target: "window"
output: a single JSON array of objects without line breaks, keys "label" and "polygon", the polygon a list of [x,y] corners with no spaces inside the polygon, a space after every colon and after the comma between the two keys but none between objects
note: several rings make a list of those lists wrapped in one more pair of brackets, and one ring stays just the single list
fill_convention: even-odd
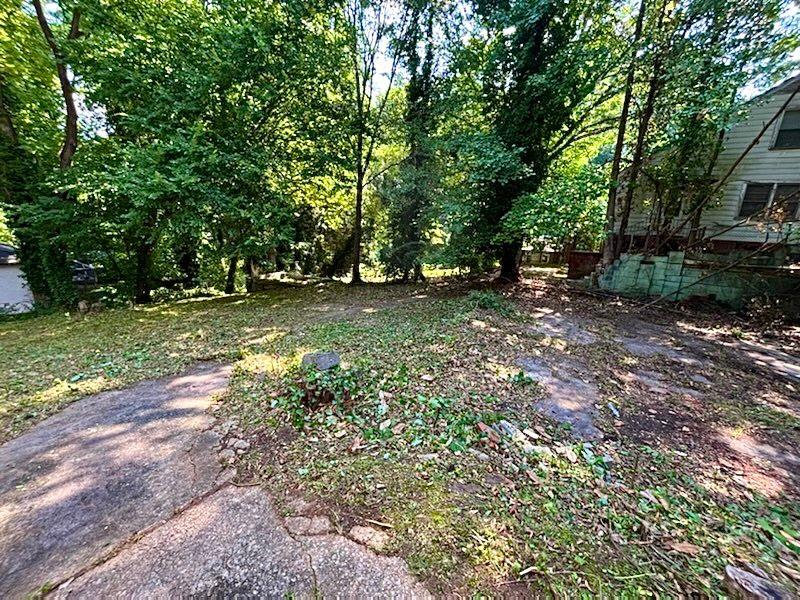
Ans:
[{"label": "window", "polygon": [[800,183],[747,183],[739,212],[739,218],[753,217],[757,219],[764,218],[765,220],[786,221],[800,220],[798,209],[800,205]]},{"label": "window", "polygon": [[768,204],[772,189],[774,184],[748,183],[747,185],[742,203],[740,207],[739,216],[741,218],[749,217],[765,209]]},{"label": "window", "polygon": [[777,184],[771,207],[780,208],[783,220],[795,220],[797,216],[798,206],[800,203],[800,184]]},{"label": "window", "polygon": [[800,110],[787,110],[784,115],[773,147],[777,149],[800,149]]}]

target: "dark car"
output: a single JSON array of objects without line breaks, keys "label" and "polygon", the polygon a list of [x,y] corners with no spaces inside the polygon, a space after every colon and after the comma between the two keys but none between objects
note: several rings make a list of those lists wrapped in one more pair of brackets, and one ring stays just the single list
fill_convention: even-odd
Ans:
[{"label": "dark car", "polygon": [[93,265],[76,260],[70,262],[70,267],[72,274],[72,282],[79,285],[88,285],[97,283],[97,273],[95,268]]},{"label": "dark car", "polygon": [[[97,283],[97,272],[94,266],[88,263],[76,260],[70,261],[70,268],[72,276],[72,282],[79,285],[89,285]],[[16,248],[7,244],[0,244],[0,264],[16,264],[19,262]]]}]

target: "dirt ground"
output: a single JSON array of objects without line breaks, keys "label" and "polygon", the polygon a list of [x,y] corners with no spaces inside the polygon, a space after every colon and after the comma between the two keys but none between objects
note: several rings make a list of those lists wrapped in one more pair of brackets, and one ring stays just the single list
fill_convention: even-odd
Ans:
[{"label": "dirt ground", "polygon": [[556,340],[572,341],[570,354],[584,358],[585,374],[594,378],[600,388],[618,399],[619,418],[606,422],[608,437],[619,436],[687,455],[685,466],[711,486],[725,488],[725,493],[736,495],[754,491],[769,496],[800,495],[800,385],[800,327],[764,331],[758,324],[749,324],[715,306],[701,307],[666,305],[641,309],[639,303],[622,299],[603,298],[570,291],[556,300],[558,284],[542,279],[514,294],[522,311],[543,315],[540,331]]},{"label": "dirt ground", "polygon": [[[800,379],[797,328],[769,329],[712,306],[658,306],[642,309],[640,303],[586,293],[549,274],[537,274],[515,286],[495,286],[484,282],[432,284],[398,304],[392,299],[367,311],[350,308],[347,330],[332,324],[321,337],[310,331],[303,348],[331,348],[343,354],[350,383],[362,393],[328,409],[284,404],[291,376],[255,385],[278,408],[233,403],[233,414],[253,423],[254,456],[240,465],[243,479],[264,482],[279,496],[284,488],[310,495],[343,530],[365,520],[391,525],[392,551],[404,556],[437,593],[566,594],[577,588],[620,593],[721,593],[724,565],[758,564],[789,590],[798,586],[797,505],[800,475]],[[414,324],[410,317],[465,296],[472,311],[456,316],[449,307]],[[432,417],[419,404],[454,399]],[[555,570],[552,564],[575,551],[575,562]],[[408,376],[395,372],[397,364],[407,366]]]}]

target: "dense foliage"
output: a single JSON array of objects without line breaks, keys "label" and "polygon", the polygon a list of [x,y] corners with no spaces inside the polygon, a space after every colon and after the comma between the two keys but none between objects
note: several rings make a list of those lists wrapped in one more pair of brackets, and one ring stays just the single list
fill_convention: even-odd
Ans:
[{"label": "dense foliage", "polygon": [[[421,279],[424,265],[478,269],[501,268],[501,277],[516,279],[523,246],[596,249],[602,242],[613,132],[619,130],[634,192],[637,178],[657,187],[652,212],[660,220],[675,214],[687,196],[698,204],[706,192],[703,166],[716,159],[719,133],[738,117],[744,85],[772,81],[786,73],[797,38],[786,0],[722,0],[646,1],[637,6],[612,0],[338,1],[189,0],[65,0],[43,4],[38,0],[0,0],[0,174],[2,239],[17,244],[27,277],[39,301],[70,303],[79,298],[68,268],[73,258],[95,264],[100,282],[122,297],[148,303],[153,289],[253,289],[261,275],[275,270],[334,276],[350,271],[358,282],[362,263],[394,279]],[[630,119],[620,121],[620,103],[625,91],[633,99]],[[644,158],[659,155],[657,165]]]}]

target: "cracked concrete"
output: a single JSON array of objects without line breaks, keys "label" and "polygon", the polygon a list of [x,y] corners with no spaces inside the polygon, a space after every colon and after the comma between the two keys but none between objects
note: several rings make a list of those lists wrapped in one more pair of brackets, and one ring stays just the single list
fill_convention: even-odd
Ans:
[{"label": "cracked concrete", "polygon": [[547,314],[537,315],[537,323],[533,326],[533,330],[538,333],[554,338],[562,339],[580,345],[588,345],[597,342],[597,335],[586,329],[585,325],[573,316],[565,315],[558,313],[553,314]]},{"label": "cracked concrete", "polygon": [[55,597],[310,597],[320,595],[338,597],[426,597],[428,592],[412,578],[402,560],[378,556],[356,543],[311,522],[305,536],[294,538],[286,529],[261,488],[237,488],[229,482],[231,468],[223,471],[215,448],[220,441],[208,409],[216,395],[226,391],[230,367],[206,362],[178,376],[144,382],[126,389],[103,393],[80,400],[20,437],[0,447],[0,598],[23,598],[55,583]]},{"label": "cracked concrete", "polygon": [[0,447],[0,574],[0,598],[22,597],[48,582],[59,581],[96,560],[139,531],[170,516],[176,510],[215,485],[221,468],[212,449],[218,438],[209,429],[213,421],[206,411],[213,395],[225,391],[230,368],[207,362],[179,376],[140,383],[130,388],[103,393],[80,400],[23,435]]},{"label": "cracked concrete", "polygon": [[342,536],[329,534],[295,537],[286,530],[265,493],[259,488],[243,488],[227,485],[91,571],[61,586],[55,593],[56,598],[203,597],[315,597],[357,598],[368,597],[429,597],[425,588],[414,580],[402,559],[378,556]]}]

